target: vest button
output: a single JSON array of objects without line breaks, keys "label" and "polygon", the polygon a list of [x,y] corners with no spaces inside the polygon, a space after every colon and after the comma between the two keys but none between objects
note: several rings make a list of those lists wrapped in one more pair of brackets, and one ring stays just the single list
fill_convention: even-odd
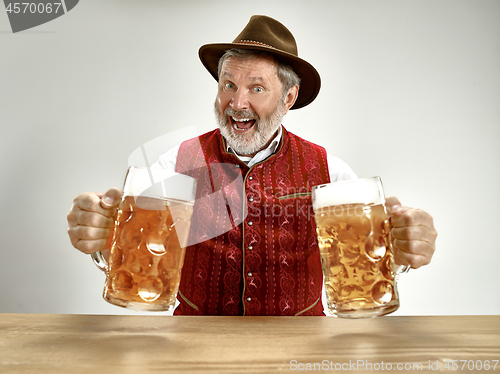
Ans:
[{"label": "vest button", "polygon": [[251,222],[248,222],[248,225],[251,226],[253,225],[253,222],[249,221]]},{"label": "vest button", "polygon": [[240,168],[240,165],[239,164],[235,164],[236,169],[237,168]]},{"label": "vest button", "polygon": [[249,250],[253,250],[253,246],[251,245],[249,245],[248,248]]},{"label": "vest button", "polygon": [[251,176],[248,177],[249,180],[253,180],[253,177]]},{"label": "vest button", "polygon": [[249,302],[252,300],[251,297],[247,297],[246,300]]},{"label": "vest button", "polygon": [[251,277],[254,275],[250,272],[249,271],[247,275],[249,276],[247,277]]},{"label": "vest button", "polygon": [[249,197],[248,201],[249,199],[249,202],[253,202],[254,200],[254,198],[253,197]]}]

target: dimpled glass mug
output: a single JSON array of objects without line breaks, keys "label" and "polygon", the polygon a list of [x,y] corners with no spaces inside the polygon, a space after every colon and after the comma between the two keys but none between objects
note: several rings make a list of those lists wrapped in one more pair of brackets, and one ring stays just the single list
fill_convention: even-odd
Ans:
[{"label": "dimpled glass mug", "polygon": [[124,185],[123,196],[116,213],[108,264],[101,252],[92,253],[92,257],[97,266],[106,273],[106,279],[102,298],[115,305],[142,311],[170,311],[174,308],[180,281],[180,277],[190,226],[190,222],[197,184],[193,178],[161,169],[142,168],[132,166],[128,170]]},{"label": "dimpled glass mug", "polygon": [[396,281],[400,273],[407,271],[408,267],[395,264],[389,233],[389,224],[382,184],[380,177],[358,179],[314,186],[312,190],[313,209],[315,216],[328,310],[334,316],[350,318],[373,317],[392,313],[400,307]]}]

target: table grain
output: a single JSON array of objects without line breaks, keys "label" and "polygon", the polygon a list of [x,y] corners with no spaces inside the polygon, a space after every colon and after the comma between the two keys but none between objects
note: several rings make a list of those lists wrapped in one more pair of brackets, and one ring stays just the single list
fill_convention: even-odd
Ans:
[{"label": "table grain", "polygon": [[[352,320],[329,317],[248,317],[210,316],[202,317],[180,316],[145,316],[33,314],[0,314],[0,373],[160,373],[265,373],[327,371],[334,372],[375,372],[387,370],[413,372],[483,372],[486,361],[490,362],[490,372],[500,372],[500,364],[493,370],[494,360],[500,360],[500,316],[389,316],[376,318]],[[475,370],[461,369],[464,362],[470,364],[472,359]],[[452,370],[451,360],[457,360],[458,369]],[[477,371],[479,363],[484,367]]]}]

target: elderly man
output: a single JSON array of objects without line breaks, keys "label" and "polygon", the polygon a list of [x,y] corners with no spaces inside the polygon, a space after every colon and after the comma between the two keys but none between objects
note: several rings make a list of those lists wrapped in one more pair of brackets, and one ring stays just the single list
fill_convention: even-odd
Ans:
[{"label": "elderly man", "polygon": [[[231,180],[241,175],[242,189],[234,199],[246,199],[247,216],[238,221],[233,215],[230,229],[205,241],[196,230],[191,230],[192,245],[187,248],[179,292],[180,304],[174,313],[188,315],[323,315],[323,307],[321,302],[322,276],[314,219],[300,212],[308,211],[311,204],[310,190],[314,185],[356,178],[354,172],[342,161],[328,154],[324,149],[289,132],[280,124],[288,110],[304,107],[314,100],[320,90],[320,76],[311,64],[298,57],[295,39],[288,29],[276,20],[263,16],[254,16],[232,43],[203,45],[199,52],[202,62],[218,82],[215,111],[220,128],[183,143],[160,158],[154,167],[175,168],[176,172],[192,176],[198,179],[198,198],[203,196],[203,191],[213,191],[216,184],[220,184],[213,172],[215,165],[233,165],[221,171]],[[68,217],[70,238],[73,245],[86,254],[104,249],[122,191],[112,188],[104,194],[88,193],[77,196]],[[397,262],[416,268],[429,263],[434,252],[436,235],[431,216],[424,211],[401,206],[397,198],[392,197],[387,199],[394,248]],[[214,215],[204,206],[195,204],[191,227],[205,227]],[[224,192],[232,199],[232,190]]]}]

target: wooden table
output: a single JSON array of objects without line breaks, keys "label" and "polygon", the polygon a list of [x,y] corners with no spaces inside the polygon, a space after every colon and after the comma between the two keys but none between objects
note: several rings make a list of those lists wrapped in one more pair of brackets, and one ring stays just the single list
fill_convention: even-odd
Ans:
[{"label": "wooden table", "polygon": [[326,317],[186,317],[154,316],[68,315],[0,314],[0,373],[63,373],[67,374],[88,373],[148,373],[152,372],[193,373],[266,373],[318,371],[372,373],[391,370],[395,372],[437,372],[500,372],[500,316],[381,317],[373,319],[349,320]]}]

